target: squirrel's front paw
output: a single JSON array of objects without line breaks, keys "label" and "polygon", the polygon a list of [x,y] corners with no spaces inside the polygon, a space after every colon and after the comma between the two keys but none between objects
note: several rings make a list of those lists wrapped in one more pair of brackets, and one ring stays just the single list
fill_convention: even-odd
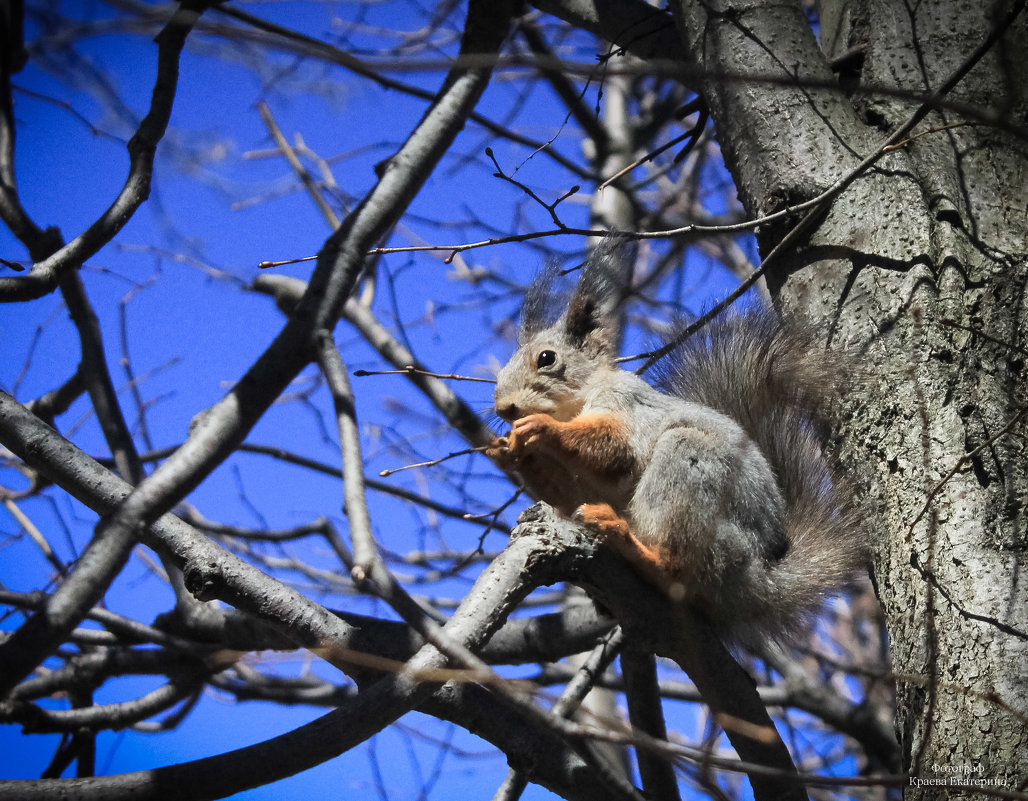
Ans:
[{"label": "squirrel's front paw", "polygon": [[509,442],[507,437],[502,436],[493,438],[486,447],[485,454],[491,458],[501,456],[509,451]]},{"label": "squirrel's front paw", "polygon": [[507,437],[496,437],[486,447],[484,452],[485,456],[500,465],[506,467],[513,459]]},{"label": "squirrel's front paw", "polygon": [[553,437],[555,433],[557,422],[552,416],[542,413],[537,413],[515,420],[512,424],[511,430],[507,440],[510,453],[515,456],[519,456],[535,448],[544,441]]},{"label": "squirrel's front paw", "polygon": [[615,512],[609,504],[584,504],[577,507],[571,518],[577,522],[604,537],[630,538],[630,531],[627,521]]}]

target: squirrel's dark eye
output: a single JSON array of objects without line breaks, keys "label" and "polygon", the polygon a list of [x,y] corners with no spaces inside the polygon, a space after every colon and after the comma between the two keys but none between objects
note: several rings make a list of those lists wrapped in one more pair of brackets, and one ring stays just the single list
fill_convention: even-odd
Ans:
[{"label": "squirrel's dark eye", "polygon": [[556,359],[556,353],[551,350],[544,350],[539,353],[537,360],[537,368],[542,368],[547,367],[555,363]]}]

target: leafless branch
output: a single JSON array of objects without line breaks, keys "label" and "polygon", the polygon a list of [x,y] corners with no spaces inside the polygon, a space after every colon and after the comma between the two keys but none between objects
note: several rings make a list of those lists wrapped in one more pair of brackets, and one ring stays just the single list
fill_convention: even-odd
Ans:
[{"label": "leafless branch", "polygon": [[[187,36],[206,4],[185,3],[177,10],[157,37],[158,49],[157,75],[150,108],[128,145],[130,164],[126,180],[117,197],[104,213],[82,233],[66,245],[61,242],[55,228],[42,232],[29,222],[12,192],[15,185],[13,173],[13,120],[6,118],[1,126],[5,132],[0,142],[4,155],[0,160],[5,171],[0,212],[5,222],[23,238],[35,263],[27,275],[15,277],[0,277],[0,302],[22,301],[39,297],[52,291],[63,274],[76,269],[120,231],[148,196],[156,149],[166,130],[177,86],[179,57]],[[9,91],[4,91],[6,108],[10,108]]]}]

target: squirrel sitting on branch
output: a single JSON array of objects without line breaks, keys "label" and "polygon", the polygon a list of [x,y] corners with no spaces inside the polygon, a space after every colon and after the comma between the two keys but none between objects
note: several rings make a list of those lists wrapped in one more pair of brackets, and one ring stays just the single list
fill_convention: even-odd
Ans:
[{"label": "squirrel sitting on branch", "polygon": [[526,294],[517,351],[499,374],[495,394],[495,412],[512,426],[509,434],[494,441],[489,454],[519,475],[529,493],[596,533],[674,601],[687,603],[728,639],[758,642],[790,633],[862,563],[865,535],[848,483],[833,471],[821,449],[826,404],[838,390],[836,363],[806,328],[786,324],[767,309],[721,315],[660,360],[655,387],[615,364],[616,317],[621,298],[612,276],[623,269],[623,250],[612,236],[593,251],[566,306],[555,288],[557,268],[546,269]]}]

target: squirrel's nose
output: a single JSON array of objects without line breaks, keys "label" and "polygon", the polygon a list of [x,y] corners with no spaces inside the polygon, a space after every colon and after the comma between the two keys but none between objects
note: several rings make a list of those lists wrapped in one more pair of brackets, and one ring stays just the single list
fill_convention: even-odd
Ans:
[{"label": "squirrel's nose", "polygon": [[512,422],[521,416],[519,408],[516,403],[510,402],[508,403],[497,404],[496,409],[498,416],[508,422]]}]

